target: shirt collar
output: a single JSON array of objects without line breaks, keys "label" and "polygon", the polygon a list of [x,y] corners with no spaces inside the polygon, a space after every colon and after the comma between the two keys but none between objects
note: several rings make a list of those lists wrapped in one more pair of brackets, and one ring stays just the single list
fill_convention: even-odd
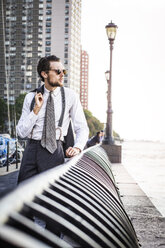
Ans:
[{"label": "shirt collar", "polygon": [[[58,95],[60,91],[60,87],[58,87],[53,91],[53,95],[56,96]],[[49,94],[50,91],[45,88],[45,85],[44,87],[44,93]]]}]

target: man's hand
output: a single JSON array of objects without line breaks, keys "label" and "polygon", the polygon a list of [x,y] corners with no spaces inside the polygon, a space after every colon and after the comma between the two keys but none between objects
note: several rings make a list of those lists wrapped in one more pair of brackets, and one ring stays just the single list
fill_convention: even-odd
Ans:
[{"label": "man's hand", "polygon": [[43,97],[41,93],[39,93],[35,95],[35,105],[33,110],[36,115],[37,115],[41,108],[43,104]]},{"label": "man's hand", "polygon": [[79,148],[75,147],[69,147],[66,151],[66,156],[68,157],[72,157],[79,154],[81,151]]}]

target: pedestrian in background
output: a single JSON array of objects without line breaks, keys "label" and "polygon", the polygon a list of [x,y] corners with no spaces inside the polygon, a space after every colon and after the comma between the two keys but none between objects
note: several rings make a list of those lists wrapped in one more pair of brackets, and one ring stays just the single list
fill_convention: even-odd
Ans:
[{"label": "pedestrian in background", "polygon": [[87,142],[86,146],[87,148],[95,145],[101,143],[102,136],[102,132],[100,131],[98,131],[95,136],[91,137]]}]

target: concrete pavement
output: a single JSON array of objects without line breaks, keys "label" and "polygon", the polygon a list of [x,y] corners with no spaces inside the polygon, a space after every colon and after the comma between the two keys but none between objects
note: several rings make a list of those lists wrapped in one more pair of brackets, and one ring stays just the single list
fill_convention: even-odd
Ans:
[{"label": "concrete pavement", "polygon": [[9,170],[7,173],[6,168],[7,170],[6,166],[2,167],[0,167],[0,197],[2,197],[8,193],[9,192],[13,190],[17,185],[17,180],[20,164],[18,164],[18,169],[16,169],[16,164],[12,164],[10,165],[9,166]]},{"label": "concrete pavement", "polygon": [[138,238],[143,248],[165,248],[165,219],[154,206],[150,200],[135,181],[129,174],[126,169],[122,164],[112,164],[112,170],[116,181],[120,191],[122,201],[124,205],[126,211],[132,222],[136,232]]}]

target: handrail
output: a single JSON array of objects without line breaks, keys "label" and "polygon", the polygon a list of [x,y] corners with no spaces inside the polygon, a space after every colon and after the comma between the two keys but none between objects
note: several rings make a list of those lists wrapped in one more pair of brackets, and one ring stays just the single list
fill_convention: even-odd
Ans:
[{"label": "handrail", "polygon": [[[115,180],[111,170],[111,164],[104,149],[98,145],[85,150],[79,155],[71,159],[67,162],[27,180],[19,185],[16,189],[1,200],[0,207],[0,247],[56,247],[67,248],[72,247],[95,248],[138,248],[139,246],[135,231],[131,222],[123,206],[118,188],[116,186]],[[43,228],[33,219],[37,219],[43,224],[47,226]]]}]

